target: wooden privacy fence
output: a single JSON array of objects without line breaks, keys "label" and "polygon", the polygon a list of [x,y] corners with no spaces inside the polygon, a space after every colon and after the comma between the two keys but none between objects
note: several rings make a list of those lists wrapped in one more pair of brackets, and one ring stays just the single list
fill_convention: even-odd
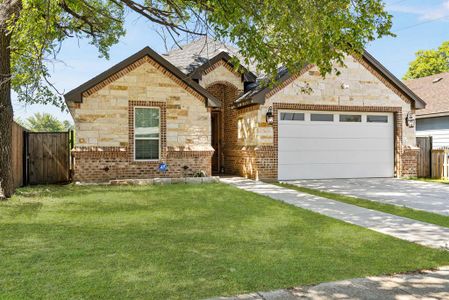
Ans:
[{"label": "wooden privacy fence", "polygon": [[431,136],[426,137],[417,137],[417,146],[421,149],[418,156],[417,169],[417,173],[418,177],[423,177],[439,179],[449,179],[449,148],[443,149],[433,149],[433,141]]},{"label": "wooden privacy fence", "polygon": [[433,149],[431,159],[432,163],[431,170],[432,170],[431,175],[432,178],[443,179],[448,179],[449,177],[449,149]]},{"label": "wooden privacy fence", "polygon": [[12,151],[11,155],[12,165],[12,171],[14,188],[30,184],[40,184],[61,183],[70,181],[71,177],[71,156],[70,151],[73,147],[73,131],[65,132],[29,132],[15,122],[12,125]]},{"label": "wooden privacy fence", "polygon": [[70,153],[69,132],[30,132],[25,134],[25,150],[27,154],[26,164],[27,168],[25,184],[43,184],[69,182],[70,176]]},{"label": "wooden privacy fence", "polygon": [[12,154],[11,152],[12,160],[12,167],[13,181],[14,189],[23,185],[24,185],[24,135],[26,130],[17,123],[13,122],[12,125]]},{"label": "wooden privacy fence", "polygon": [[432,138],[433,137],[430,136],[426,137],[417,137],[417,145],[420,149],[419,156],[418,154],[417,171],[417,176],[420,177],[431,177],[431,163],[432,159],[431,159],[433,144]]}]

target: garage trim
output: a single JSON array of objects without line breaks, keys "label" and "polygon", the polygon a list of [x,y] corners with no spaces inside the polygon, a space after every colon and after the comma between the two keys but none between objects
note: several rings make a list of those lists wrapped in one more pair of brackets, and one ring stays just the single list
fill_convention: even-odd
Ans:
[{"label": "garage trim", "polygon": [[402,134],[403,119],[402,114],[402,107],[374,106],[351,106],[329,105],[298,104],[291,103],[272,103],[274,120],[273,125],[273,143],[276,161],[276,174],[275,178],[278,178],[278,165],[279,159],[278,146],[278,122],[279,110],[285,111],[286,110],[299,110],[318,111],[341,112],[360,112],[367,113],[371,112],[388,113],[393,113],[394,121],[394,173],[395,177],[401,176],[400,169],[401,171],[401,164]]}]

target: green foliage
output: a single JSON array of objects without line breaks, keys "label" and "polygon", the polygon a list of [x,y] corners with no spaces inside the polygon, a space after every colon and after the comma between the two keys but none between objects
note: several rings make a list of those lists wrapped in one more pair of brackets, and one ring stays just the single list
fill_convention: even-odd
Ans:
[{"label": "green foliage", "polygon": [[209,15],[211,23],[218,36],[228,38],[239,46],[244,57],[257,61],[260,69],[268,74],[274,75],[279,65],[284,65],[292,72],[298,71],[307,63],[316,64],[324,75],[332,70],[332,62],[343,63],[344,54],[362,53],[365,44],[381,36],[390,34],[391,22],[391,17],[384,9],[383,1],[373,0],[342,0],[338,1],[332,0],[301,0],[247,1],[243,6],[241,0],[211,1],[214,7],[222,7],[212,11]]},{"label": "green foliage", "polygon": [[415,53],[416,58],[410,63],[407,71],[403,78],[405,80],[424,77],[449,71],[449,41],[446,41],[436,49],[426,50],[420,50]]},{"label": "green foliage", "polygon": [[108,57],[108,52],[111,45],[115,44],[124,33],[123,25],[124,15],[124,7],[114,5],[114,1],[104,0],[91,0],[87,1],[79,0],[62,1],[56,0],[22,0],[22,8],[17,21],[9,29],[13,32],[11,43],[12,74],[13,72],[12,86],[18,95],[18,100],[29,103],[39,103],[52,104],[64,108],[63,102],[60,95],[56,93],[49,78],[50,76],[47,64],[56,59],[62,43],[66,38],[88,39],[90,44],[94,45],[99,50],[100,56]]},{"label": "green foliage", "polygon": [[[40,114],[42,113],[35,113],[34,115],[27,118],[25,122],[19,123],[21,125],[31,131],[36,132],[58,132],[72,130],[74,126],[70,122],[66,120],[62,122],[50,114],[46,113]],[[19,121],[20,122],[20,118]]]},{"label": "green foliage", "polygon": [[[298,71],[306,62],[318,65],[323,74],[332,71],[332,61],[342,62],[343,56],[348,53],[361,53],[365,44],[378,37],[390,34],[391,16],[385,11],[383,0],[306,0],[302,1],[291,0],[249,1],[243,5],[241,0],[210,0],[206,1],[168,0],[149,0],[136,2],[129,0],[22,0],[23,7],[16,23],[11,23],[12,36],[13,88],[18,94],[19,100],[31,103],[50,103],[64,107],[59,95],[54,93],[49,77],[49,71],[46,62],[56,59],[62,42],[68,38],[86,39],[99,50],[100,56],[108,57],[108,51],[111,45],[115,44],[124,33],[123,23],[126,8],[165,28],[176,39],[186,33],[195,33],[208,34],[234,43],[239,46],[247,61],[257,61],[259,69],[273,78],[279,65],[285,65],[292,72]],[[144,27],[141,34],[146,34]]]},{"label": "green foliage", "polygon": [[10,201],[0,203],[0,269],[2,273],[0,284],[0,299],[199,299],[312,284],[330,281],[431,268],[448,264],[449,252],[425,247],[388,236],[226,185],[221,184],[183,185],[160,186],[37,186],[19,189]]}]

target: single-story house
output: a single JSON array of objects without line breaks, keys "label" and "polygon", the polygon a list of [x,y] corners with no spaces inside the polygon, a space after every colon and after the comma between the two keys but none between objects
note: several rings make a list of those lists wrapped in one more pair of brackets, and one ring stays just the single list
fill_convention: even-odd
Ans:
[{"label": "single-story house", "polygon": [[235,67],[232,62],[234,48],[203,38],[161,56],[147,47],[66,94],[65,99],[76,125],[76,147],[73,152],[75,162],[74,177],[75,181],[98,182],[116,179],[193,176],[198,173],[239,175],[251,178],[270,180],[285,179],[383,177],[416,176],[417,153],[414,123],[406,121],[413,118],[416,110],[425,108],[425,103],[367,52],[362,56],[347,56],[344,67],[336,65],[340,72],[323,76],[314,65],[305,66],[301,72],[292,74],[280,67],[277,84],[267,86],[252,66]]},{"label": "single-story house", "polygon": [[416,112],[416,126],[417,136],[432,136],[433,144],[433,148],[437,149],[440,148],[449,147],[449,72],[448,72],[410,80],[409,80],[404,83],[427,103],[426,108]]}]

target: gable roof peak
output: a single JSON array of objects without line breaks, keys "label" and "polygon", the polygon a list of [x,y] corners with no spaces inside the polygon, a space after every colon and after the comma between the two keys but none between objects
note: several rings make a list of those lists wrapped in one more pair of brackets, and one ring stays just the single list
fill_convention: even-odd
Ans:
[{"label": "gable roof peak", "polygon": [[127,67],[147,56],[158,64],[189,87],[205,98],[208,106],[217,107],[221,106],[220,102],[211,94],[197,83],[184,74],[177,68],[164,58],[149,47],[147,46],[110,68],[98,75],[65,94],[64,97],[66,102],[69,101],[81,103],[83,99],[83,93],[103,82],[112,76],[123,70]]}]

